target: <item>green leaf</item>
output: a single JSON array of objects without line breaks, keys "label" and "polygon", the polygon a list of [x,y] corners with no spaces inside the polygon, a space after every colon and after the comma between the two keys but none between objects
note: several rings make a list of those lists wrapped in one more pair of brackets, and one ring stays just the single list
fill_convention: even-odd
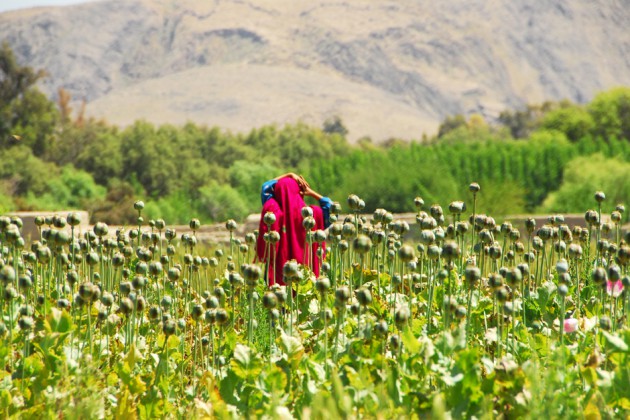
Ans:
[{"label": "green leaf", "polygon": [[280,347],[283,353],[287,355],[289,361],[294,362],[300,360],[304,352],[304,348],[300,341],[296,338],[286,334],[282,333],[280,340]]},{"label": "green leaf", "polygon": [[401,338],[405,349],[408,354],[412,356],[417,354],[420,349],[420,344],[414,335],[410,328],[405,328],[402,334]]},{"label": "green leaf", "polygon": [[612,349],[614,351],[626,353],[629,349],[628,344],[616,334],[611,334],[605,331],[601,331],[606,340],[608,344]]},{"label": "green leaf", "polygon": [[231,364],[233,370],[236,375],[244,379],[258,376],[262,370],[262,363],[260,357],[255,354],[252,349],[241,344],[237,344],[235,348],[233,358]]},{"label": "green leaf", "polygon": [[65,333],[71,330],[73,326],[71,317],[69,313],[58,309],[53,307],[50,311],[48,318],[46,321],[48,330],[49,328],[51,332]]}]

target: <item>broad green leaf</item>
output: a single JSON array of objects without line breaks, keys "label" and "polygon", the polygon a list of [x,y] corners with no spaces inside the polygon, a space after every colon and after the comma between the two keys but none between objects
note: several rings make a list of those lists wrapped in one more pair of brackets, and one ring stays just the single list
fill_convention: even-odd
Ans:
[{"label": "broad green leaf", "polygon": [[304,348],[300,340],[296,338],[286,334],[282,333],[280,340],[280,347],[283,353],[287,355],[289,361],[299,361],[304,353]]},{"label": "broad green leaf", "polygon": [[401,337],[404,347],[405,351],[411,356],[415,355],[419,352],[420,348],[420,344],[417,339],[413,334],[410,328],[406,328],[403,332]]},{"label": "broad green leaf", "polygon": [[48,329],[52,332],[65,333],[71,330],[72,326],[72,321],[71,317],[69,313],[58,309],[53,307],[51,310],[46,322],[47,322]]},{"label": "broad green leaf", "polygon": [[234,373],[243,379],[258,376],[262,370],[262,363],[259,356],[254,353],[251,348],[238,343],[235,348],[231,366]]},{"label": "broad green leaf", "polygon": [[620,352],[628,352],[629,348],[627,343],[616,334],[611,334],[603,330],[602,333],[610,347],[615,351]]}]

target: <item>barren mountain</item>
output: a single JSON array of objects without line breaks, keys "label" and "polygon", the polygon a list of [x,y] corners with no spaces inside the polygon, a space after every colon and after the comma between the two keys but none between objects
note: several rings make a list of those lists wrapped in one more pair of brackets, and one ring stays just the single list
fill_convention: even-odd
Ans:
[{"label": "barren mountain", "polygon": [[618,85],[630,85],[630,3],[626,0],[548,0],[536,2],[485,0],[430,1],[426,0],[331,0],[327,1],[299,0],[107,0],[75,6],[30,9],[0,14],[0,40],[9,41],[21,63],[46,70],[49,74],[40,87],[53,97],[60,87],[88,102],[87,113],[124,126],[139,117],[157,123],[182,123],[188,120],[241,132],[271,122],[282,124],[299,120],[319,126],[329,116],[339,115],[349,129],[352,140],[368,134],[377,141],[391,137],[418,138],[425,132],[432,135],[445,115],[479,113],[492,120],[502,110],[540,101],[566,98],[581,103],[589,100],[599,91]]}]

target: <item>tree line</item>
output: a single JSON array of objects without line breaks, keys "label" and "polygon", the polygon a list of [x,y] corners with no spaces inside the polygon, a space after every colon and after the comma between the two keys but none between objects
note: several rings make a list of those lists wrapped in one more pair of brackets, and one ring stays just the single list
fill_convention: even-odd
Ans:
[{"label": "tree line", "polygon": [[446,204],[456,198],[466,199],[466,187],[472,180],[483,184],[482,207],[496,215],[532,211],[582,211],[584,205],[577,198],[585,189],[584,184],[601,190],[608,186],[616,200],[627,200],[630,146],[630,89],[622,87],[600,93],[586,106],[562,100],[505,112],[491,125],[480,116],[448,116],[435,136],[418,140],[393,139],[377,145],[366,139],[350,145],[341,119],[327,121],[322,128],[309,126],[302,123],[264,126],[243,134],[191,123],[179,126],[138,121],[123,129],[101,120],[86,118],[82,109],[71,110],[69,95],[61,89],[55,103],[37,90],[36,83],[45,73],[18,64],[7,43],[0,48],[0,213],[16,210],[63,210],[79,208],[88,210],[93,218],[111,223],[133,223],[136,216],[132,203],[139,198],[146,202],[145,214],[152,218],[162,217],[170,223],[187,223],[192,216],[207,222],[241,218],[260,209],[260,183],[288,170],[304,173],[318,190],[341,202],[350,193],[358,194],[367,203],[367,211],[382,207],[392,211],[413,211],[413,197],[422,196],[426,203]]}]

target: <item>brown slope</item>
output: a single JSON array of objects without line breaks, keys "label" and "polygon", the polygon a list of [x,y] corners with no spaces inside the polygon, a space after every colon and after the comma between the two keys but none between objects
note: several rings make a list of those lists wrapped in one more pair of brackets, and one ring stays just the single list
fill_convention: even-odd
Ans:
[{"label": "brown slope", "polygon": [[[182,88],[196,84],[176,79],[192,77],[188,70],[202,68],[216,76],[232,65],[261,66],[243,71],[259,84],[243,83],[250,89],[267,91],[270,116],[295,115],[272,107],[279,102],[320,104],[305,112],[315,116],[351,112],[335,105],[341,97],[382,117],[377,132],[367,126],[371,119],[351,123],[353,138],[367,133],[378,139],[396,135],[418,138],[417,127],[434,126],[447,114],[479,112],[492,118],[503,108],[550,99],[589,100],[598,91],[617,85],[630,85],[630,9],[621,2],[580,0],[571,2],[556,0],[528,4],[510,1],[461,0],[445,2],[409,0],[304,1],[288,0],[259,0],[225,1],[107,0],[78,6],[38,9],[0,14],[0,39],[7,39],[23,62],[49,71],[51,77],[42,85],[52,96],[59,86],[68,89],[75,97],[95,101],[93,108],[109,113],[97,104],[107,103],[111,112],[121,107],[138,84],[149,82],[152,90],[172,93],[156,95],[149,101],[163,101],[164,110],[172,103],[189,101],[199,104],[199,92],[160,87],[160,81]],[[234,91],[218,85],[206,99],[207,112],[193,113],[209,123],[213,114],[230,114],[229,99],[239,102],[241,110],[250,110],[247,91]],[[319,101],[312,86],[319,86],[330,80],[345,79],[330,98]],[[262,120],[245,112],[230,117],[239,128],[258,125]],[[302,91],[277,83],[284,74],[303,74]],[[407,131],[399,129],[400,122],[390,116],[393,111],[421,121]],[[179,110],[156,112],[149,118],[158,123],[181,118]],[[268,69],[269,81],[255,75],[255,69]],[[125,113],[130,116],[141,115],[142,106],[134,106]],[[402,104],[397,108],[390,105],[392,101]],[[354,127],[366,127],[358,133]],[[374,90],[382,92],[383,101]]]}]

